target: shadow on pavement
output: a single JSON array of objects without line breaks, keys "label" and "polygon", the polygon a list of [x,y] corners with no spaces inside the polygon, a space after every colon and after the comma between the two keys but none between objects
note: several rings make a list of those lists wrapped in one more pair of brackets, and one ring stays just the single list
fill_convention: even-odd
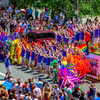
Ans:
[{"label": "shadow on pavement", "polygon": [[5,79],[0,79],[0,81],[5,81]]},{"label": "shadow on pavement", "polygon": [[22,70],[20,71],[23,71],[30,70],[26,68]]},{"label": "shadow on pavement", "polygon": [[37,77],[43,77],[45,75],[40,75]]},{"label": "shadow on pavement", "polygon": [[36,73],[30,74],[33,75],[38,75],[39,73],[38,72]]},{"label": "shadow on pavement", "polygon": [[47,80],[47,82],[52,82],[52,80]]}]

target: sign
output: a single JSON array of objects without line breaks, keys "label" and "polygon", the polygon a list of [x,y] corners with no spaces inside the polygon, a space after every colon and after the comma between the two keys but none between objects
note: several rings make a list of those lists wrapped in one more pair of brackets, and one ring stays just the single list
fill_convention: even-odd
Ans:
[{"label": "sign", "polygon": [[88,73],[87,74],[91,75],[96,78],[97,76],[98,78],[98,59],[92,58],[88,58],[88,59],[90,62],[92,68],[92,72]]},{"label": "sign", "polygon": [[78,10],[75,10],[75,14],[78,14]]},{"label": "sign", "polygon": [[87,58],[90,62],[92,68],[92,72],[86,74],[86,76],[93,77],[91,78],[99,79],[100,71],[100,56],[90,53],[87,57]]}]

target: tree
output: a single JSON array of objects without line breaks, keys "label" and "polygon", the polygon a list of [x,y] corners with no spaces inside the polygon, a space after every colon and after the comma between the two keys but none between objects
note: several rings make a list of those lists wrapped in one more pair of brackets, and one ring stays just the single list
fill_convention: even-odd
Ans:
[{"label": "tree", "polygon": [[[11,3],[15,5],[18,5],[19,8],[25,8],[25,7],[27,8],[29,6],[33,6],[33,7],[42,9],[43,8],[49,7],[49,8],[51,11],[51,16],[53,16],[53,15],[61,13],[63,10],[63,13],[67,15],[67,17],[71,17],[75,16],[75,7],[76,3],[75,0],[10,0]],[[78,0],[78,12],[79,12],[78,16],[81,17],[88,15],[91,16],[95,16],[100,14],[100,0]]]}]

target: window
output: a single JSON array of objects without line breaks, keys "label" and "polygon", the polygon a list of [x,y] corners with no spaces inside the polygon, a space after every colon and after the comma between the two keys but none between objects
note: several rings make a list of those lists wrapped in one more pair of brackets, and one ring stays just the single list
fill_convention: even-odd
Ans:
[{"label": "window", "polygon": [[27,36],[29,39],[35,39],[35,33],[28,33]]},{"label": "window", "polygon": [[48,33],[48,38],[55,38],[55,35],[52,33]]},{"label": "window", "polygon": [[55,38],[54,34],[52,33],[39,33],[41,34],[37,34],[37,39],[41,39],[48,38]]},{"label": "window", "polygon": [[39,33],[41,34],[37,34],[37,39],[40,39],[47,38],[47,34],[45,33]]}]

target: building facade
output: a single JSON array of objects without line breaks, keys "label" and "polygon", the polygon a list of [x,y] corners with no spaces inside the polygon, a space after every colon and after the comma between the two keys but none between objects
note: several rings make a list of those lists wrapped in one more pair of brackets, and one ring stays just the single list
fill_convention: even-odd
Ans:
[{"label": "building facade", "polygon": [[0,0],[0,6],[2,4],[3,7],[8,7],[9,5],[9,0]]}]

